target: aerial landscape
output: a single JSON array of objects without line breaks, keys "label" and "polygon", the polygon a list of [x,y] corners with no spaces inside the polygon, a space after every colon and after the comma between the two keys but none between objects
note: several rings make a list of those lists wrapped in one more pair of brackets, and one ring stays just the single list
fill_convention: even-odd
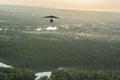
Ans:
[{"label": "aerial landscape", "polygon": [[[0,80],[119,80],[120,78],[120,11],[106,11],[86,10],[82,10],[70,9],[46,7],[36,6],[15,5],[7,4],[1,4],[0,7]],[[38,76],[37,78],[34,76]]]}]

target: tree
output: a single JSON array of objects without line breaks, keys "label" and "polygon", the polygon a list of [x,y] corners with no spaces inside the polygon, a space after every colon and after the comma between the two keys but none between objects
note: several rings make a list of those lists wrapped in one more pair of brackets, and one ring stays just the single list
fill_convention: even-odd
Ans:
[{"label": "tree", "polygon": [[0,80],[8,80],[7,75],[5,74],[0,74]]},{"label": "tree", "polygon": [[39,79],[40,80],[48,80],[48,77],[46,76],[44,76]]},{"label": "tree", "polygon": [[35,78],[35,72],[29,69],[22,69],[8,68],[0,68],[0,80],[34,80]]}]

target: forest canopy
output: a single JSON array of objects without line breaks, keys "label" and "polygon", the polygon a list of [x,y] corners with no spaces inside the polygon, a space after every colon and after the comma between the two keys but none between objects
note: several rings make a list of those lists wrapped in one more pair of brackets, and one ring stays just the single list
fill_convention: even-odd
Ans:
[{"label": "forest canopy", "polygon": [[35,72],[29,69],[22,69],[8,68],[0,68],[0,80],[34,80],[35,78]]}]

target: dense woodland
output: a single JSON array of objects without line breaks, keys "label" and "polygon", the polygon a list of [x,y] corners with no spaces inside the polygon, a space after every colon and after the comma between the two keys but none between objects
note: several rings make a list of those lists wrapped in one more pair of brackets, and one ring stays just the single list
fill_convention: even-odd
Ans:
[{"label": "dense woodland", "polygon": [[[119,80],[120,78],[120,72],[118,71],[101,70],[82,70],[78,69],[66,68],[59,68],[59,69],[52,71],[52,73],[50,77],[44,76],[39,79],[40,80]],[[29,69],[23,69],[7,68],[0,68],[0,80],[35,80],[35,72]]]},{"label": "dense woodland", "polygon": [[34,80],[35,78],[35,72],[29,69],[22,69],[8,68],[0,68],[0,80]]},{"label": "dense woodland", "polygon": [[101,69],[114,70],[118,70],[120,69],[119,65],[120,67],[120,50],[119,48],[120,42],[113,42],[101,41],[83,40],[62,41],[44,40],[36,39],[29,37],[29,35],[23,38],[5,41],[1,41],[0,46],[0,59],[1,61],[10,65],[14,67],[21,68],[30,68],[34,70],[40,71],[41,70],[51,70],[56,69],[60,67],[71,67],[83,69]]},{"label": "dense woodland", "polygon": [[95,71],[89,70],[84,70],[70,69],[61,69],[63,70],[59,70],[53,71],[51,77],[49,78],[46,76],[40,78],[40,80],[120,80],[120,72],[118,71],[119,72],[113,71],[102,71],[98,70],[98,71],[93,70]]}]

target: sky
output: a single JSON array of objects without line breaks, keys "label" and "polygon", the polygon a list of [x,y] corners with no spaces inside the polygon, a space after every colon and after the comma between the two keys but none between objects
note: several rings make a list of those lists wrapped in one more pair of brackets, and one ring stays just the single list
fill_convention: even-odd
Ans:
[{"label": "sky", "polygon": [[16,5],[32,6],[37,6],[51,8],[67,9],[79,10],[83,10],[98,11],[119,11],[120,13],[120,0],[0,0],[0,4],[3,4]]}]

